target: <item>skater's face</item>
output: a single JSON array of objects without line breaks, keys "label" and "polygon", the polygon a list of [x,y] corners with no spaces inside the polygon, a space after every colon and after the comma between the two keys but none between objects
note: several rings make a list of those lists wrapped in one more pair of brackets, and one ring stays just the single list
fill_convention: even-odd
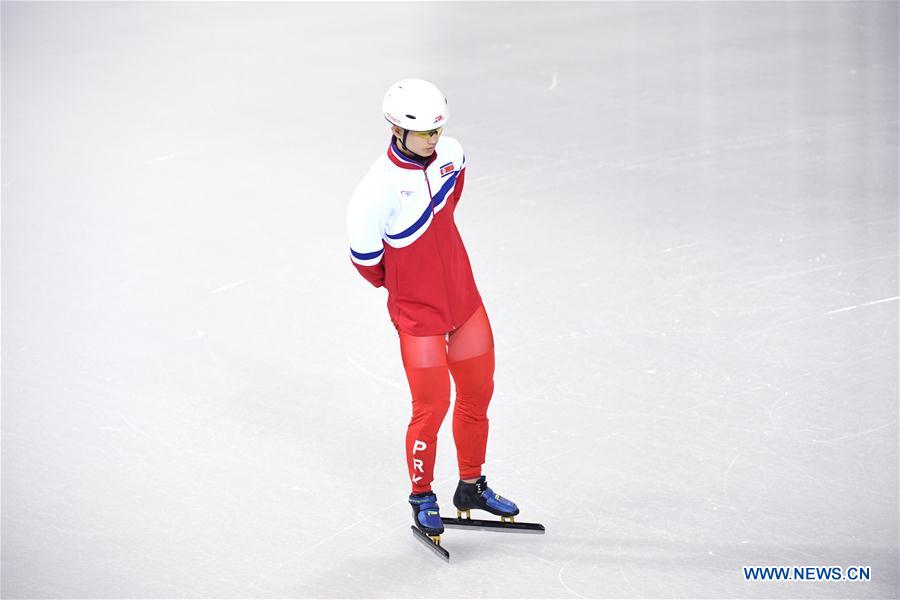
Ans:
[{"label": "skater's face", "polygon": [[[443,128],[438,128],[433,130],[425,132],[416,132],[410,131],[405,143],[407,148],[416,154],[423,156],[431,156],[434,152],[434,148],[442,133]],[[391,128],[394,135],[400,140],[402,140],[404,131],[396,125]]]}]

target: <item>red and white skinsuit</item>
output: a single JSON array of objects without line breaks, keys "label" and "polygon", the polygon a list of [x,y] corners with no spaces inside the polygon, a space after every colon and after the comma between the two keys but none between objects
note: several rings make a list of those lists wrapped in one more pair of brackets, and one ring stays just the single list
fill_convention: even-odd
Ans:
[{"label": "red and white skinsuit", "polygon": [[442,136],[428,160],[421,163],[402,154],[393,139],[386,154],[377,159],[354,191],[346,211],[352,263],[371,284],[388,289],[387,312],[399,334],[401,354],[412,396],[412,416],[406,435],[406,456],[413,494],[431,491],[437,435],[450,404],[450,375],[457,389],[453,418],[453,432],[456,445],[460,479],[479,478],[484,461],[488,429],[487,408],[493,392],[494,353],[492,333],[454,217],[464,186],[465,159],[461,145],[453,138]]}]

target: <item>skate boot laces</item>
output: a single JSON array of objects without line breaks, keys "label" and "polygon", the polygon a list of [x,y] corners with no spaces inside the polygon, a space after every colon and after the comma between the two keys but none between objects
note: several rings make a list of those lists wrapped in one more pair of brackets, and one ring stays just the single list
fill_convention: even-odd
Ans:
[{"label": "skate boot laces", "polygon": [[506,501],[503,497],[495,493],[491,488],[487,486],[486,482],[476,482],[476,493],[486,501],[495,500],[499,502]]},{"label": "skate boot laces", "polygon": [[486,480],[483,476],[475,482],[475,490],[477,495],[486,501],[495,500],[493,501],[510,503],[511,502],[500,495],[495,493],[487,484]]}]

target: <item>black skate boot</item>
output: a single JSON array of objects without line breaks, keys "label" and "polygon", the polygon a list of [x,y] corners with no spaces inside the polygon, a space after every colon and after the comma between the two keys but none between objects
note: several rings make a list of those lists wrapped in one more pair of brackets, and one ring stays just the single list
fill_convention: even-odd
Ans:
[{"label": "black skate boot", "polygon": [[457,517],[461,519],[465,513],[465,518],[471,519],[471,509],[480,509],[501,517],[501,521],[514,522],[514,516],[519,514],[519,510],[515,503],[497,494],[487,486],[486,478],[482,475],[475,483],[466,483],[460,480],[452,501],[457,509]]}]

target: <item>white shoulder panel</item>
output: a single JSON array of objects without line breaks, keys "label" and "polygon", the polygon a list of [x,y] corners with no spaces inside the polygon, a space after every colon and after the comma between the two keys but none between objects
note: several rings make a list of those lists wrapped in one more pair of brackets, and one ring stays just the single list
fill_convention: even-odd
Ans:
[{"label": "white shoulder panel", "polygon": [[394,196],[390,193],[384,156],[380,157],[372,166],[354,190],[349,201],[346,216],[347,227],[353,261],[364,266],[370,266],[378,263],[383,255],[383,238],[392,215],[397,209]]}]

